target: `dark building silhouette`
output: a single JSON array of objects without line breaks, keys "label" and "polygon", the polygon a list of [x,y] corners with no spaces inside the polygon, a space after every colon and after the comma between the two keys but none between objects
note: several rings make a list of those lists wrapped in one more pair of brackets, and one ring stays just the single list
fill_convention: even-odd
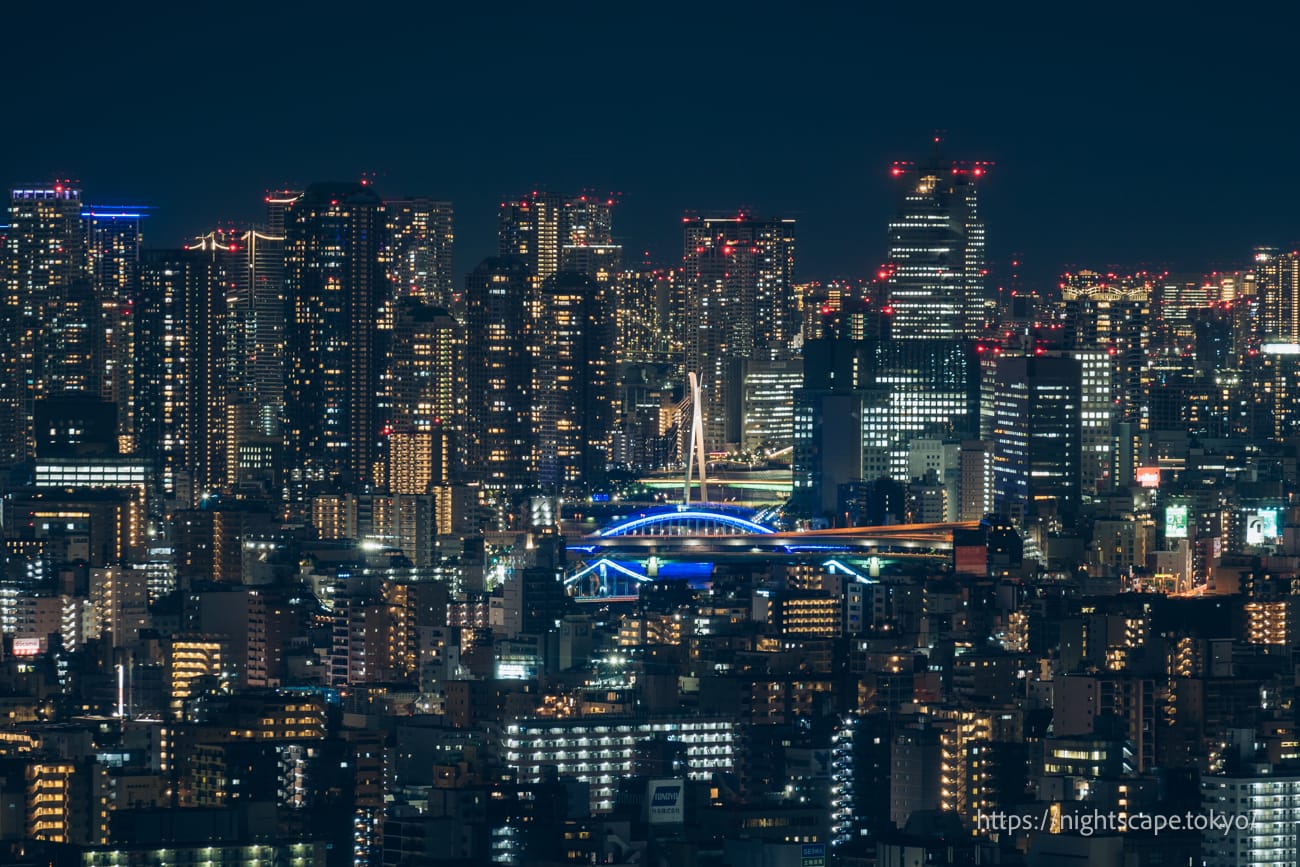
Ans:
[{"label": "dark building silhouette", "polygon": [[286,465],[291,499],[300,500],[311,487],[324,484],[362,485],[369,476],[376,451],[377,336],[377,314],[387,290],[379,255],[383,226],[382,203],[375,191],[356,183],[317,183],[291,204],[285,216],[287,317],[286,322]]}]

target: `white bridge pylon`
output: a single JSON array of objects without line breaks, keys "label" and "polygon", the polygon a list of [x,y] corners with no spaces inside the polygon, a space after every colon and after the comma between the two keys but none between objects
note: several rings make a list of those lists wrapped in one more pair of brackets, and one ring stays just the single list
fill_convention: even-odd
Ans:
[{"label": "white bridge pylon", "polygon": [[692,407],[692,419],[687,459],[683,499],[683,505],[689,505],[691,500],[692,469],[697,460],[700,485],[700,502],[709,502],[707,483],[707,457],[705,451],[702,418],[701,390],[697,372],[690,372],[688,376]]}]

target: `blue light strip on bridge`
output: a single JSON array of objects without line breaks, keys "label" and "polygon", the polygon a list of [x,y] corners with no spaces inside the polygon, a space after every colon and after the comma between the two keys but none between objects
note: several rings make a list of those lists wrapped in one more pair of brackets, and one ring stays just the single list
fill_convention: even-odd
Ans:
[{"label": "blue light strip on bridge", "polygon": [[603,565],[611,568],[620,573],[643,583],[651,582],[653,579],[629,569],[614,561],[606,558],[602,558],[568,578],[563,583],[567,585],[580,580],[595,571]]},{"label": "blue light strip on bridge", "polygon": [[692,520],[719,523],[751,533],[760,534],[774,534],[776,530],[746,519],[726,514],[692,510],[668,512],[635,518],[602,530],[600,534],[601,538],[631,534],[635,530],[667,523],[678,523]]}]

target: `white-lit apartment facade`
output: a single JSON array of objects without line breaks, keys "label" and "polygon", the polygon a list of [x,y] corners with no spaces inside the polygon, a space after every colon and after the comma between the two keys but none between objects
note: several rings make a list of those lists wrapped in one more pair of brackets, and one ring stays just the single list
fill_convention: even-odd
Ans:
[{"label": "white-lit apartment facade", "polygon": [[592,812],[600,813],[612,812],[619,779],[633,774],[639,744],[649,740],[661,739],[684,746],[690,779],[708,781],[715,773],[732,771],[736,766],[738,746],[735,721],[717,718],[667,718],[588,717],[576,719],[526,719],[510,723],[500,734],[501,755],[507,765],[515,771],[521,784],[540,783],[550,767],[561,777],[576,779],[589,785]]}]

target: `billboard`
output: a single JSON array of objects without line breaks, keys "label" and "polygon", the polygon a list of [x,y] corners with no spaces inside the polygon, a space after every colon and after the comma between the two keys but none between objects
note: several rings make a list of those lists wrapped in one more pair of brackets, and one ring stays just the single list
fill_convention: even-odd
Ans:
[{"label": "billboard", "polygon": [[42,653],[41,639],[37,638],[16,638],[13,640],[12,651],[13,655],[17,657],[24,657],[37,656]]},{"label": "billboard", "polygon": [[1260,545],[1269,544],[1277,540],[1281,535],[1280,509],[1274,508],[1267,508],[1246,512],[1246,544],[1251,545]]},{"label": "billboard", "polygon": [[684,824],[684,779],[654,779],[648,782],[647,801],[649,825]]},{"label": "billboard", "polygon": [[1184,505],[1171,505],[1166,508],[1165,517],[1165,539],[1188,538],[1189,507]]},{"label": "billboard", "polygon": [[1157,466],[1137,467],[1135,474],[1135,479],[1138,485],[1144,488],[1158,488],[1160,483],[1160,468]]}]

